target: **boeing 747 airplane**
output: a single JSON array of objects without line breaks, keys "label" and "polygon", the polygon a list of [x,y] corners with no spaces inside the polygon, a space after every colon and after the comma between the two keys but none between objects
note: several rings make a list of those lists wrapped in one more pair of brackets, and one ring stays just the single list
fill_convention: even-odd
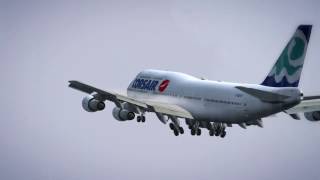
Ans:
[{"label": "boeing 747 airplane", "polygon": [[190,130],[192,135],[201,135],[201,128],[208,129],[210,136],[216,136],[225,137],[226,133],[226,127],[231,127],[235,124],[243,128],[253,125],[263,127],[262,118],[281,112],[287,113],[294,119],[300,119],[299,113],[304,113],[305,118],[311,121],[320,121],[320,96],[304,96],[298,87],[301,73],[303,66],[312,27],[311,25],[300,25],[282,52],[280,56],[265,79],[261,84],[248,84],[213,81],[195,77],[183,73],[150,69],[141,71],[127,88],[127,95],[122,95],[118,93],[99,89],[89,85],[76,81],[69,81],[69,87],[79,90],[88,94],[82,101],[82,107],[89,112],[96,112],[104,109],[106,100],[113,102],[115,106],[112,112],[114,118],[119,121],[128,121],[136,118],[138,122],[145,122],[145,112],[153,112],[161,122],[165,124],[169,121],[169,126],[176,136],[185,132],[180,124],[180,120],[184,119]]}]

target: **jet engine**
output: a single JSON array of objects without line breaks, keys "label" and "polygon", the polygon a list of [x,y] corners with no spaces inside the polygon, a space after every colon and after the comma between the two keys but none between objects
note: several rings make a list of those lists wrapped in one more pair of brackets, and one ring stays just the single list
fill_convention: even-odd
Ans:
[{"label": "jet engine", "polygon": [[313,112],[308,112],[304,113],[304,117],[305,116],[307,120],[312,121],[320,121],[320,111],[315,111]]},{"label": "jet engine", "polygon": [[88,112],[92,112],[101,111],[105,108],[105,104],[104,102],[97,99],[92,95],[87,95],[89,96],[84,97],[82,101],[82,105],[83,109],[87,111]]},{"label": "jet engine", "polygon": [[120,121],[133,120],[135,117],[135,113],[121,108],[115,107],[112,112],[113,115],[116,120]]}]

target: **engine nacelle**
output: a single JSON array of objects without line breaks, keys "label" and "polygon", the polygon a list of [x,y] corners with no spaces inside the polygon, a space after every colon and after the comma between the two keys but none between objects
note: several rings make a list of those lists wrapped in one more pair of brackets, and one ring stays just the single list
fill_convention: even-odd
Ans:
[{"label": "engine nacelle", "polygon": [[133,112],[131,112],[125,109],[121,109],[117,107],[115,107],[112,112],[113,115],[115,119],[117,119],[119,121],[133,120],[135,117],[135,113]]},{"label": "engine nacelle", "polygon": [[304,113],[304,117],[305,116],[307,120],[312,121],[320,121],[320,111],[315,111],[313,112],[308,112]]},{"label": "engine nacelle", "polygon": [[100,101],[94,98],[95,97],[91,95],[87,95],[89,96],[84,97],[82,101],[82,105],[83,109],[87,111],[88,112],[94,112],[103,110],[105,107],[105,103],[102,101]]}]

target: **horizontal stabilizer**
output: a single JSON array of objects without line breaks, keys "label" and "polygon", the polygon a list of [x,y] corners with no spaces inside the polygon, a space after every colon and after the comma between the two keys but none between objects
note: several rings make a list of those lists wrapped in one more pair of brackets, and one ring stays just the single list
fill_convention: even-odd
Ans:
[{"label": "horizontal stabilizer", "polygon": [[304,95],[303,100],[313,100],[320,99],[320,96],[305,96]]},{"label": "horizontal stabilizer", "polygon": [[281,95],[276,93],[261,90],[252,88],[249,88],[241,86],[236,86],[236,88],[242,91],[259,99],[262,101],[266,102],[275,103],[282,102],[290,96]]}]

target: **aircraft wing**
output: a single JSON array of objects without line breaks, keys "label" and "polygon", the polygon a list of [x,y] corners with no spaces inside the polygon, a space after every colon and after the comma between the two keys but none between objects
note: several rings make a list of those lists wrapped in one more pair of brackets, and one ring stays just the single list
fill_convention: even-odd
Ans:
[{"label": "aircraft wing", "polygon": [[301,101],[301,103],[285,111],[286,113],[290,114],[294,114],[308,112],[320,111],[320,97],[318,96],[311,96],[309,97],[304,97],[304,100]]},{"label": "aircraft wing", "polygon": [[192,119],[194,119],[190,112],[189,112],[183,108],[177,105],[171,104],[167,104],[155,102],[147,102],[148,106],[151,110],[151,112],[157,112],[168,115],[172,115],[178,117]]},{"label": "aircraft wing", "polygon": [[121,103],[126,102],[136,106],[139,108],[149,112],[161,113],[161,114],[174,116],[183,118],[194,119],[190,112],[179,106],[178,105],[161,103],[157,102],[145,101],[138,100],[133,98],[110,91],[102,90],[78,81],[69,81],[69,87],[73,88],[80,91],[90,94],[91,94],[95,93],[95,97],[100,100],[103,101],[107,100],[115,103],[117,107],[121,107]]}]

